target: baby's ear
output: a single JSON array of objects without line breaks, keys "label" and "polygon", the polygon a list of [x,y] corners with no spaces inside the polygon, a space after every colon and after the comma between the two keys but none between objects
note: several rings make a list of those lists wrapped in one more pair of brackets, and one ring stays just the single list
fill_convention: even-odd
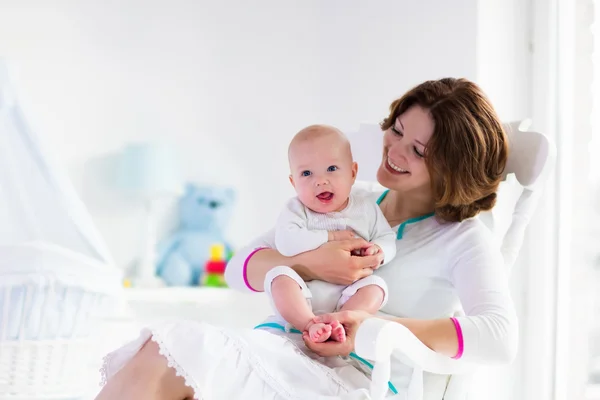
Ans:
[{"label": "baby's ear", "polygon": [[295,187],[295,183],[292,175],[289,175],[289,180],[293,187]]},{"label": "baby's ear", "polygon": [[357,176],[358,169],[358,165],[357,162],[353,162],[352,169],[352,178],[355,180]]}]

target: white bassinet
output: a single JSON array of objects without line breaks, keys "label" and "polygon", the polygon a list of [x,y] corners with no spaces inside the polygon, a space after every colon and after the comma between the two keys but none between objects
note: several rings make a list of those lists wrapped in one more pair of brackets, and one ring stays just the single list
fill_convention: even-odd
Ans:
[{"label": "white bassinet", "polygon": [[102,319],[117,311],[118,301],[122,299],[121,274],[112,261],[89,216],[66,176],[41,149],[41,145],[26,123],[9,80],[5,64],[0,59],[0,400],[17,399],[76,399],[85,393],[92,373],[89,369],[91,357],[98,357],[94,349],[98,347],[97,337]]},{"label": "white bassinet", "polygon": [[93,350],[102,318],[115,309],[114,299],[119,297],[120,274],[101,263],[60,247],[36,243],[26,244],[0,247],[0,399],[75,399],[86,391],[90,372],[87,368],[91,357],[97,356]]}]

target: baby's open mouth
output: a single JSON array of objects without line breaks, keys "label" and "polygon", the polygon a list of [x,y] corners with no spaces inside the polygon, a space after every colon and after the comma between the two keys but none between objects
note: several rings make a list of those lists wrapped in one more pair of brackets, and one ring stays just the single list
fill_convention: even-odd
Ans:
[{"label": "baby's open mouth", "polygon": [[334,194],[330,192],[323,192],[316,196],[320,201],[324,202],[328,202],[332,200],[334,196]]}]

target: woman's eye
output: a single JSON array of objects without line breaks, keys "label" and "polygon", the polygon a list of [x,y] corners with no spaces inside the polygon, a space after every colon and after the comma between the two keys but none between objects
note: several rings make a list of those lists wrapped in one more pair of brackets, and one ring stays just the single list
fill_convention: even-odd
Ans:
[{"label": "woman's eye", "polygon": [[307,177],[311,175],[311,172],[307,170],[308,171],[303,171],[301,174],[301,176]]},{"label": "woman's eye", "polygon": [[416,147],[414,147],[414,151],[417,156],[421,158],[425,157],[424,156],[424,154],[419,151]]},{"label": "woman's eye", "polygon": [[398,130],[395,126],[392,126],[391,129],[394,134],[398,136],[403,136],[403,133]]},{"label": "woman's eye", "polygon": [[333,172],[337,170],[339,168],[336,166],[329,166],[327,170],[329,172]]}]

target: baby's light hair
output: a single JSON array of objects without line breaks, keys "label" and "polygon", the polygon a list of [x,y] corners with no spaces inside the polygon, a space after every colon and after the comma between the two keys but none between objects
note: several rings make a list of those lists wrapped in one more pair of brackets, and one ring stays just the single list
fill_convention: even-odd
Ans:
[{"label": "baby's light hair", "polygon": [[304,128],[297,133],[295,135],[291,141],[288,148],[288,160],[289,162],[292,149],[297,145],[305,142],[330,136],[338,138],[341,145],[347,147],[347,150],[351,156],[351,147],[349,141],[342,131],[335,127],[323,124],[314,124]]}]

